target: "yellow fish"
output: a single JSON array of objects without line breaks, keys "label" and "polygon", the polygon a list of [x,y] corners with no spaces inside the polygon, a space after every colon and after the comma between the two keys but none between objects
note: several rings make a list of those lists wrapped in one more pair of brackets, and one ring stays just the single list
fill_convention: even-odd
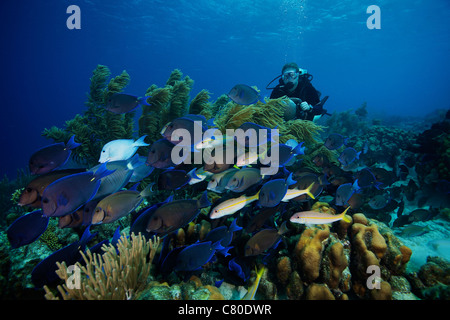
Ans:
[{"label": "yellow fish", "polygon": [[248,204],[256,200],[258,200],[259,196],[259,192],[252,196],[248,197],[245,195],[239,196],[241,197],[229,199],[219,204],[211,211],[210,218],[213,219],[217,219],[224,216],[233,214],[243,208]]},{"label": "yellow fish", "polygon": [[312,199],[315,199],[314,195],[311,192],[311,190],[314,184],[314,181],[307,189],[303,189],[301,190],[296,188],[292,189],[288,189],[285,195],[281,201],[284,202],[286,202],[292,199],[302,195],[305,194],[309,195]]},{"label": "yellow fish", "polygon": [[257,276],[251,287],[250,287],[248,291],[245,295],[241,300],[254,300],[256,293],[258,289],[261,278],[265,270],[266,269],[264,265],[258,270],[256,270],[256,274]]},{"label": "yellow fish", "polygon": [[341,220],[348,222],[352,222],[345,214],[350,209],[350,205],[346,210],[341,213],[342,214],[334,215],[329,213],[325,213],[313,211],[308,211],[298,212],[291,216],[290,221],[294,223],[305,224],[309,225],[316,224],[329,224]]}]

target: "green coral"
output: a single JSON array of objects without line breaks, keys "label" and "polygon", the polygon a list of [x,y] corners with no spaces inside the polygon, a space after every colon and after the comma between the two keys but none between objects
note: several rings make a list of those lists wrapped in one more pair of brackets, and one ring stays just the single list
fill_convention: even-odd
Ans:
[{"label": "green coral", "polygon": [[47,245],[47,246],[50,250],[55,251],[60,249],[63,247],[58,238],[55,232],[56,232],[56,225],[53,223],[49,223],[49,224],[45,232],[40,236],[39,241]]},{"label": "green coral", "polygon": [[134,126],[134,112],[121,115],[112,113],[105,109],[105,102],[112,94],[120,92],[128,85],[130,78],[127,72],[123,71],[120,75],[113,78],[108,82],[111,73],[108,67],[99,64],[94,71],[91,79],[90,90],[86,103],[87,109],[82,115],[77,114],[73,120],[66,121],[64,129],[58,128],[54,126],[49,129],[44,129],[42,135],[52,139],[56,142],[67,142],[72,135],[75,135],[75,141],[82,144],[80,147],[74,149],[73,153],[76,158],[87,165],[91,166],[96,164],[103,145],[112,140],[132,138]]},{"label": "green coral", "polygon": [[188,113],[189,109],[189,95],[193,85],[194,81],[186,75],[183,79],[183,74],[179,69],[175,69],[171,74],[164,88],[159,88],[154,84],[149,87],[146,94],[148,106],[142,106],[142,114],[139,120],[139,132],[141,135],[146,134],[151,142],[160,139],[160,132],[164,125],[176,118],[180,117]]}]

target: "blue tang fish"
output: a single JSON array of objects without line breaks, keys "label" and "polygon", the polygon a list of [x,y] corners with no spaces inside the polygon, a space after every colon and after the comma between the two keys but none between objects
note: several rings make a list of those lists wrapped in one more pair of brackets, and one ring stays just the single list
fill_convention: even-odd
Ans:
[{"label": "blue tang fish", "polygon": [[121,114],[130,112],[136,109],[140,104],[150,106],[146,101],[148,97],[140,98],[135,96],[122,93],[115,93],[109,97],[106,102],[106,109],[112,113]]},{"label": "blue tang fish", "polygon": [[228,97],[236,103],[242,105],[248,105],[256,103],[259,100],[260,96],[258,91],[251,87],[247,85],[243,84],[237,84],[232,88],[228,94]]},{"label": "blue tang fish", "polygon": [[109,161],[127,160],[131,158],[135,154],[139,147],[146,146],[150,146],[145,142],[146,134],[135,141],[132,139],[119,139],[108,142],[103,147],[100,155],[99,162],[102,163]]},{"label": "blue tang fish", "polygon": [[368,168],[364,168],[358,173],[357,177],[358,177],[355,182],[359,188],[364,188],[373,186],[379,189],[382,184],[382,183],[377,181],[375,176],[372,171]]},{"label": "blue tang fish", "polygon": [[203,138],[203,134],[208,128],[204,126],[201,120],[193,120],[192,117],[179,117],[167,124],[165,126],[161,132],[162,136],[169,141],[175,145],[183,146],[187,146],[191,147],[192,151],[196,152],[197,151],[194,146],[201,142]]},{"label": "blue tang fish", "polygon": [[[150,146],[146,162],[146,166],[151,166],[155,168],[161,169],[172,168],[176,165],[180,164],[181,162],[174,163],[171,156],[172,150],[175,146],[171,142],[166,139],[161,139],[152,143],[152,145]],[[187,158],[187,153],[186,156]]]},{"label": "blue tang fish", "polygon": [[13,222],[9,227],[7,231],[7,236],[12,248],[18,248],[25,245],[29,244],[35,241],[44,233],[48,226],[49,218],[42,215],[42,210],[36,210],[32,212],[20,217]]},{"label": "blue tang fish", "polygon": [[97,235],[97,233],[91,234],[87,226],[80,240],[73,243],[53,253],[39,263],[31,272],[31,279],[36,288],[44,287],[44,285],[54,283],[60,279],[56,273],[57,268],[56,262],[65,262],[68,266],[74,264],[82,259],[82,257],[79,251],[84,251],[87,243]]},{"label": "blue tang fish", "polygon": [[30,157],[29,162],[29,167],[31,174],[44,174],[49,172],[65,164],[71,154],[71,150],[81,145],[81,144],[75,142],[74,140],[75,136],[73,135],[67,144],[61,143],[52,144],[42,148],[37,151]]},{"label": "blue tang fish", "polygon": [[289,231],[286,225],[285,221],[281,226],[279,230],[275,229],[264,229],[260,231],[251,237],[247,242],[245,246],[245,256],[253,256],[261,254],[267,250],[271,248],[275,248],[279,243],[282,239],[283,234]]},{"label": "blue tang fish", "polygon": [[280,144],[279,147],[279,166],[288,166],[292,164],[293,164],[294,157],[298,155],[303,155],[305,150],[305,147],[303,146],[303,142],[297,143],[295,140],[291,139],[286,142],[286,144]]},{"label": "blue tang fish", "polygon": [[225,249],[218,251],[225,256],[231,255],[227,251],[233,247],[228,246],[230,245],[233,237],[233,233],[242,229],[242,227],[238,226],[235,218],[228,229],[227,226],[222,226],[212,229],[206,236],[204,240],[209,241],[215,243],[220,240],[220,243]]},{"label": "blue tang fish", "polygon": [[336,133],[331,133],[327,138],[324,143],[324,145],[327,149],[331,150],[335,150],[346,144],[348,140],[349,139],[345,137],[340,134]]},{"label": "blue tang fish", "polygon": [[289,185],[296,183],[292,178],[292,172],[285,181],[285,179],[277,179],[271,180],[267,182],[261,187],[259,195],[259,204],[263,207],[274,207],[279,204],[286,194]]},{"label": "blue tang fish", "polygon": [[176,260],[175,271],[193,271],[201,269],[201,267],[210,261],[214,255],[217,250],[224,250],[223,246],[221,245],[219,241],[213,244],[210,240],[205,242],[199,242],[188,246],[179,252]]},{"label": "blue tang fish", "polygon": [[355,159],[359,159],[359,155],[361,154],[361,151],[357,152],[354,148],[348,147],[342,152],[338,158],[339,162],[344,166],[347,166],[352,163]]},{"label": "blue tang fish", "polygon": [[59,179],[50,184],[44,191],[42,195],[42,210],[45,216],[50,217],[57,217],[72,213],[92,199],[98,190],[100,185],[101,179],[107,175],[114,172],[106,169],[106,162],[94,173],[92,172],[86,172],[70,175]]},{"label": "blue tang fish", "polygon": [[133,231],[136,234],[140,233],[146,237],[146,239],[149,239],[154,233],[146,231],[147,226],[150,218],[159,207],[173,200],[173,196],[169,196],[169,198],[163,202],[157,203],[153,205],[146,207],[142,209],[137,213],[137,217],[132,224],[130,228],[130,235]]},{"label": "blue tang fish", "polygon": [[357,184],[355,183],[347,183],[339,186],[336,192],[335,205],[340,206],[348,205],[348,201],[355,192],[359,190]]},{"label": "blue tang fish", "polygon": [[154,232],[160,235],[169,233],[183,227],[193,220],[200,213],[200,209],[211,205],[208,199],[206,190],[198,200],[181,199],[166,203],[157,209],[149,219],[146,229],[147,232]]}]

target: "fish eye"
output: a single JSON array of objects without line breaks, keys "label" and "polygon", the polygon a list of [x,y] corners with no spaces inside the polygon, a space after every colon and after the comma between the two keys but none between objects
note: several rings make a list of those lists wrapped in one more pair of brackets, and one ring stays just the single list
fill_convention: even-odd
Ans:
[{"label": "fish eye", "polygon": [[102,153],[105,153],[106,151],[107,150],[102,150]]},{"label": "fish eye", "polygon": [[25,191],[28,192],[32,192],[33,189],[29,187],[28,188],[27,187]]},{"label": "fish eye", "polygon": [[46,204],[49,203],[49,199],[48,198],[44,198],[43,197],[42,202]]}]

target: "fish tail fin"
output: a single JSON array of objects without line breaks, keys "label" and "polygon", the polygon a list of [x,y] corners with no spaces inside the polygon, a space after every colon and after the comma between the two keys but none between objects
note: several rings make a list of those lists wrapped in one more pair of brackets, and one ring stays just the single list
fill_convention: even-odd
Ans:
[{"label": "fish tail fin", "polygon": [[248,199],[247,197],[247,202],[249,203],[259,199],[260,189],[255,195],[251,196]]},{"label": "fish tail fin", "polygon": [[255,269],[256,273],[258,279],[260,279],[262,276],[265,270],[265,266],[263,264],[259,269],[259,271],[256,267],[255,265]]},{"label": "fish tail fin", "polygon": [[100,179],[106,176],[111,174],[117,170],[108,170],[106,167],[108,161],[103,163],[102,164],[97,170],[94,174],[94,178],[96,179]]},{"label": "fish tail fin", "polygon": [[202,195],[200,199],[197,201],[199,209],[200,208],[202,208],[207,207],[212,205],[212,204],[209,200],[207,196],[207,191],[205,191]]},{"label": "fish tail fin", "polygon": [[296,183],[298,181],[293,180],[292,175],[294,174],[291,172],[288,177],[286,181],[286,183],[288,186]]},{"label": "fish tail fin", "polygon": [[144,135],[141,137],[133,143],[133,146],[136,147],[145,146],[149,146],[149,144],[145,143],[144,139],[148,136],[146,135]]},{"label": "fish tail fin", "polygon": [[66,149],[71,150],[79,146],[81,146],[81,143],[76,143],[75,140],[75,135],[72,135],[70,139],[67,143],[66,145]]},{"label": "fish tail fin", "polygon": [[315,198],[313,194],[312,195],[311,190],[313,186],[315,183],[314,181],[312,184],[311,182],[311,185],[305,190],[307,195],[311,197],[311,198],[315,200]]},{"label": "fish tail fin", "polygon": [[92,234],[89,229],[90,229],[90,226],[88,226],[83,233],[80,240],[79,241],[79,246],[82,251],[84,251],[84,249],[85,245],[95,237],[98,233],[99,232]]},{"label": "fish tail fin", "polygon": [[230,227],[230,231],[233,232],[238,231],[242,229],[242,227],[238,226],[236,220],[237,222],[237,218],[233,220]]},{"label": "fish tail fin", "polygon": [[352,221],[352,219],[348,216],[346,216],[346,212],[352,207],[350,206],[349,206],[342,212],[341,216],[342,214],[342,220],[343,220],[348,223],[351,223]]},{"label": "fish tail fin", "polygon": [[147,103],[147,99],[151,97],[141,97],[139,98],[138,99],[138,103],[142,105],[149,106],[151,105]]},{"label": "fish tail fin", "polygon": [[299,155],[300,155],[304,154],[305,148],[305,146],[303,146],[303,142],[301,142],[293,149],[293,153]]},{"label": "fish tail fin", "polygon": [[290,230],[288,228],[287,225],[287,221],[284,221],[282,225],[280,227],[278,231],[279,236],[280,235],[282,235]]},{"label": "fish tail fin", "polygon": [[145,198],[146,197],[150,196],[154,191],[153,192],[153,187],[155,183],[154,182],[147,185],[147,186],[140,194],[141,196]]},{"label": "fish tail fin", "polygon": [[220,242],[222,241],[220,240],[212,244],[212,248],[215,250],[220,251],[226,249],[226,248],[222,246]]},{"label": "fish tail fin", "polygon": [[201,179],[199,176],[198,178],[197,171],[199,171],[198,168],[194,168],[186,174],[192,179],[202,180]]}]

